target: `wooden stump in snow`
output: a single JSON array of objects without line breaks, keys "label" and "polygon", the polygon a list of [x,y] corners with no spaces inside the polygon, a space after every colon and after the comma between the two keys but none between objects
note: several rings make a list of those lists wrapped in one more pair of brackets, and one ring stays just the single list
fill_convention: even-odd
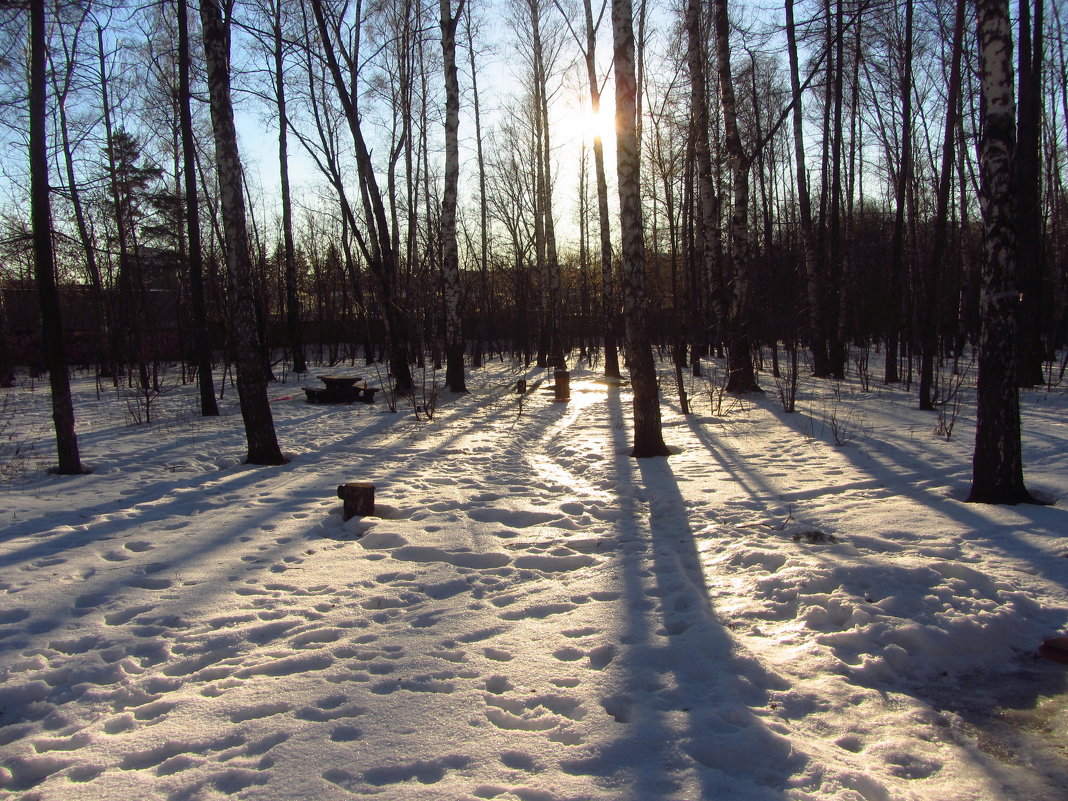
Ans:
[{"label": "wooden stump in snow", "polygon": [[374,508],[374,494],[375,488],[373,484],[362,482],[351,482],[337,486],[337,495],[344,501],[343,520],[347,521],[355,516],[365,516],[373,514]]},{"label": "wooden stump in snow", "polygon": [[555,370],[554,377],[555,401],[568,401],[570,397],[569,377],[569,372],[564,370]]}]

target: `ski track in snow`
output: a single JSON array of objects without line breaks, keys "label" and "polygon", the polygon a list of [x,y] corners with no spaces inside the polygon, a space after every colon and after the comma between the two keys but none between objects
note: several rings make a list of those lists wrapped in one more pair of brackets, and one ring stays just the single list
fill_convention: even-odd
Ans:
[{"label": "ski track in snow", "polygon": [[[532,391],[522,398],[507,391],[516,376],[500,368],[471,372],[472,394],[447,398],[431,422],[371,406],[308,406],[287,387],[271,387],[280,440],[292,461],[279,469],[239,465],[244,444],[234,407],[218,420],[196,419],[181,392],[154,427],[127,427],[111,395],[96,401],[91,381],[75,383],[83,457],[96,471],[81,478],[46,476],[33,466],[3,486],[5,530],[0,535],[0,799],[420,798],[561,801],[568,799],[1055,799],[1067,772],[1062,748],[1031,746],[1029,767],[980,747],[975,713],[1000,696],[976,674],[1050,676],[1029,651],[1066,622],[1068,581],[1063,507],[977,508],[962,503],[969,472],[966,426],[951,444],[934,440],[906,396],[886,391],[860,441],[836,448],[816,435],[821,400],[796,416],[781,415],[770,398],[745,402],[723,417],[665,411],[665,435],[676,456],[639,462],[628,458],[630,393],[576,369],[571,402],[554,404],[531,370]],[[1066,485],[1063,393],[1053,401],[1031,398],[1024,415],[1049,416],[1028,449],[1034,485],[1062,498]],[[24,438],[48,452],[47,395],[24,388],[10,392]],[[342,523],[335,485],[354,479],[377,486],[376,515]]]}]

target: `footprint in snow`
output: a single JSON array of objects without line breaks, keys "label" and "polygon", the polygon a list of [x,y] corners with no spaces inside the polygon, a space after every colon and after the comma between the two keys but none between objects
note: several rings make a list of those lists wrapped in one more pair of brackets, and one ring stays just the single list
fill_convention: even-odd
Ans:
[{"label": "footprint in snow", "polygon": [[600,703],[605,712],[618,723],[625,723],[629,722],[631,715],[631,700],[628,696],[622,695],[616,695],[603,698]]},{"label": "footprint in snow", "polygon": [[600,629],[592,627],[580,627],[582,628],[569,629],[563,630],[560,632],[563,636],[576,639],[598,634],[600,633]]},{"label": "footprint in snow", "polygon": [[503,553],[495,553],[451,552],[436,547],[406,545],[392,551],[391,557],[396,560],[416,562],[420,563],[439,562],[450,564],[456,567],[479,569],[491,569],[505,566],[511,562],[511,557]]},{"label": "footprint in snow", "polygon": [[38,753],[44,753],[50,751],[75,751],[89,746],[92,740],[90,733],[84,730],[68,737],[42,738],[35,739],[32,743],[34,750]]},{"label": "footprint in snow", "polygon": [[270,781],[271,775],[268,771],[234,767],[225,770],[213,776],[207,781],[220,792],[227,795],[233,795],[253,786],[266,784]]},{"label": "footprint in snow", "polygon": [[5,788],[16,791],[27,790],[40,783],[53,774],[62,770],[72,764],[68,761],[51,756],[36,755],[38,756],[17,757],[9,761],[6,766],[6,777]]},{"label": "footprint in snow", "polygon": [[517,557],[514,561],[514,567],[537,570],[543,572],[559,572],[576,570],[596,564],[597,560],[591,556],[583,554],[575,554],[562,556],[542,555],[527,555]]},{"label": "footprint in snow", "polygon": [[259,664],[246,667],[236,671],[234,675],[240,678],[246,678],[254,675],[275,676],[286,676],[306,672],[326,669],[333,664],[334,658],[331,654],[323,652],[318,652],[305,655],[299,655],[284,657]]},{"label": "footprint in snow", "polygon": [[155,775],[159,777],[173,775],[194,767],[202,763],[202,761],[187,754],[180,754],[165,760],[156,767],[155,771]]},{"label": "footprint in snow", "polygon": [[462,755],[451,755],[437,759],[416,761],[372,768],[364,771],[361,778],[341,769],[329,769],[322,774],[324,779],[352,793],[364,795],[368,785],[379,788],[389,785],[398,784],[415,780],[424,785],[436,784],[442,781],[450,770],[461,770],[470,764],[470,758]]},{"label": "footprint in snow", "polygon": [[358,727],[349,725],[341,725],[334,728],[331,732],[329,739],[335,742],[349,742],[357,740],[363,736],[362,732]]},{"label": "footprint in snow", "polygon": [[566,613],[578,608],[577,604],[564,602],[558,602],[531,606],[523,609],[505,611],[500,615],[501,619],[512,621],[528,619],[543,619],[553,615]]},{"label": "footprint in snow", "polygon": [[95,765],[85,765],[72,768],[67,774],[67,779],[72,782],[81,783],[86,783],[94,780],[104,773],[105,769],[103,766]]},{"label": "footprint in snow", "polygon": [[612,645],[604,645],[592,649],[588,654],[591,667],[596,670],[603,670],[606,666],[612,662],[616,655],[616,648]]},{"label": "footprint in snow", "polygon": [[176,707],[178,703],[163,701],[155,701],[135,708],[130,710],[136,720],[148,722],[157,722],[161,719]]},{"label": "footprint in snow", "polygon": [[0,610],[0,624],[6,624],[20,622],[31,616],[30,610],[22,607],[18,607],[5,610]]},{"label": "footprint in snow", "polygon": [[456,640],[461,643],[469,644],[483,641],[489,639],[503,633],[509,629],[507,627],[499,626],[497,627],[485,628],[476,630],[472,632],[458,636]]},{"label": "footprint in snow", "polygon": [[48,643],[49,648],[65,655],[73,655],[85,653],[101,643],[101,639],[95,635],[86,635],[82,637],[70,640],[56,640]]},{"label": "footprint in snow", "polygon": [[258,720],[289,712],[292,708],[290,704],[283,702],[268,702],[233,710],[229,715],[229,720],[233,723],[242,723],[251,720]]},{"label": "footprint in snow", "polygon": [[553,651],[553,655],[557,660],[565,662],[572,662],[580,660],[586,655],[584,651],[573,647],[568,646],[559,648]]},{"label": "footprint in snow", "polygon": [[514,689],[514,686],[506,675],[494,675],[486,678],[485,683],[486,691],[496,695],[500,695]]},{"label": "footprint in snow", "polygon": [[534,526],[543,525],[555,520],[558,520],[560,516],[552,513],[522,510],[494,509],[473,509],[468,511],[468,516],[479,522],[496,523],[512,528],[528,528]]},{"label": "footprint in snow", "polygon": [[364,714],[368,710],[355,704],[345,704],[347,696],[339,695],[337,696],[328,696],[316,702],[315,706],[303,707],[295,713],[295,717],[301,720],[316,722],[329,722],[344,718],[353,718]]},{"label": "footprint in snow", "polygon": [[150,590],[160,590],[167,589],[173,586],[173,581],[165,578],[148,576],[144,576],[135,578],[129,581],[128,585],[135,588]]},{"label": "footprint in snow", "polygon": [[52,557],[47,557],[36,560],[30,563],[32,568],[41,568],[53,566],[65,563],[67,561],[65,557],[57,556],[50,556]]},{"label": "footprint in snow", "polygon": [[389,679],[376,682],[369,687],[370,691],[377,695],[388,695],[400,690],[416,693],[451,694],[455,691],[455,684],[450,680],[456,675],[447,672],[438,674],[417,676],[409,679]]},{"label": "footprint in snow", "polygon": [[311,645],[316,645],[326,643],[331,643],[337,641],[343,633],[343,630],[339,628],[323,628],[307,631],[297,635],[290,640],[290,644],[294,647],[301,648]]},{"label": "footprint in snow", "polygon": [[523,752],[510,750],[500,753],[500,760],[505,766],[514,770],[518,770],[532,773],[539,772],[544,768],[531,756]]},{"label": "footprint in snow", "polygon": [[506,650],[492,647],[487,647],[483,649],[484,655],[489,659],[500,662],[505,662],[510,661],[515,657],[512,653]]}]

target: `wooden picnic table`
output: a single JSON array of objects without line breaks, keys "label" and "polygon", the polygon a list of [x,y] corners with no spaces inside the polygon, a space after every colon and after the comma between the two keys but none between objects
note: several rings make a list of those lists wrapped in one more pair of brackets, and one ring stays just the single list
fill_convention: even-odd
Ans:
[{"label": "wooden picnic table", "polygon": [[351,403],[359,400],[368,404],[373,404],[375,394],[379,388],[357,385],[363,378],[359,376],[337,375],[323,375],[318,377],[325,384],[325,388],[317,388],[305,387],[304,391],[309,403]]},{"label": "wooden picnic table", "polygon": [[362,380],[362,376],[330,375],[323,375],[318,378],[325,384],[328,391],[333,392],[342,392],[352,389],[356,383]]}]

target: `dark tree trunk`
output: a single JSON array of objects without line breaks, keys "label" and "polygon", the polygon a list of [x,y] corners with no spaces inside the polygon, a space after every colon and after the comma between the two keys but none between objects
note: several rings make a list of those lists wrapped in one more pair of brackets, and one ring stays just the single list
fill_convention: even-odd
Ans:
[{"label": "dark tree trunk", "polygon": [[[53,65],[51,71],[56,94],[56,104],[59,121],[59,130],[70,199],[80,242],[86,261],[86,271],[99,324],[98,364],[100,376],[113,378],[117,375],[113,357],[116,352],[112,339],[111,312],[105,295],[104,286],[82,198],[82,192],[77,180],[74,150],[70,135],[66,103],[74,78],[77,62],[72,54],[62,72]],[[87,7],[85,15],[78,20],[75,30],[75,38],[80,34],[89,10]]]},{"label": "dark tree trunk", "polygon": [[0,388],[9,388],[14,387],[16,376],[9,325],[2,283],[0,283]]},{"label": "dark tree trunk", "polygon": [[819,267],[813,223],[806,165],[803,126],[803,109],[793,0],[786,0],[785,5],[792,106],[792,120],[796,183],[797,189],[801,244],[805,268],[808,308],[809,345],[813,358],[813,372],[818,377],[829,377],[827,333],[822,311],[824,294],[822,275]]},{"label": "dark tree trunk", "polygon": [[1043,237],[1041,198],[1041,182],[1042,92],[1044,0],[1034,0],[1033,32],[1031,27],[1030,0],[1019,0],[1019,76],[1018,133],[1016,153],[1018,275],[1021,299],[1019,314],[1018,386],[1027,387],[1044,384],[1043,365],[1045,358],[1041,321],[1042,317]]},{"label": "dark tree trunk", "polygon": [[238,394],[248,445],[247,464],[282,465],[286,462],[278,446],[266,388],[268,377],[265,373],[257,330],[256,309],[244,204],[242,170],[238,149],[230,89],[229,58],[229,31],[216,0],[200,0],[200,13],[202,25],[223,220],[230,288]]},{"label": "dark tree trunk", "polygon": [[902,300],[901,283],[905,270],[906,258],[905,250],[906,228],[905,212],[908,196],[911,191],[912,169],[912,84],[913,0],[905,0],[905,36],[902,72],[900,78],[900,90],[902,106],[901,139],[901,149],[895,193],[896,210],[891,248],[890,273],[886,315],[887,327],[884,384],[900,382],[899,357]]},{"label": "dark tree trunk", "polygon": [[459,0],[455,14],[451,14],[451,0],[440,0],[440,23],[446,95],[445,136],[446,154],[444,187],[439,225],[446,321],[446,386],[454,392],[467,392],[464,371],[464,341],[461,323],[461,295],[456,218],[459,171],[459,86],[456,62],[456,28],[464,7],[464,0]]},{"label": "dark tree trunk", "polygon": [[546,338],[544,358],[547,365],[560,369],[565,368],[560,325],[563,309],[562,281],[556,239],[552,194],[553,184],[550,139],[548,72],[540,26],[543,0],[526,0],[531,20],[531,47],[534,113],[537,119],[536,138],[538,173],[538,211],[544,256],[545,283],[547,290],[545,301],[545,325],[543,334]]},{"label": "dark tree trunk", "polygon": [[31,184],[31,213],[34,247],[34,270],[42,318],[42,340],[45,358],[49,373],[58,458],[58,473],[65,475],[83,474],[75,428],[75,420],[66,362],[58,290],[56,281],[52,237],[46,135],[46,40],[44,0],[30,0],[31,25],[29,106],[30,117],[29,155]]},{"label": "dark tree trunk", "polygon": [[751,247],[748,217],[751,160],[744,151],[738,126],[737,106],[730,61],[729,33],[730,29],[726,0],[715,0],[713,11],[721,108],[723,115],[725,142],[729,161],[732,186],[732,205],[729,232],[730,279],[731,289],[728,340],[727,391],[740,394],[762,391],[756,382],[749,327],[749,288],[751,264]]},{"label": "dark tree trunk", "polygon": [[687,0],[684,20],[687,36],[687,64],[690,80],[690,98],[692,118],[688,133],[688,146],[692,151],[692,163],[696,172],[697,196],[693,201],[696,206],[691,213],[693,221],[693,242],[691,250],[691,359],[694,375],[700,374],[700,355],[707,340],[706,321],[701,313],[702,304],[697,300],[698,293],[713,293],[717,329],[722,331],[724,311],[715,291],[713,277],[717,271],[719,211],[714,182],[711,152],[709,143],[710,117],[707,82],[705,37],[706,27],[702,20],[700,0]]},{"label": "dark tree trunk", "polygon": [[212,368],[212,357],[204,289],[202,250],[196,165],[196,153],[191,114],[190,57],[187,0],[177,0],[178,29],[179,111],[182,143],[185,198],[185,218],[188,240],[190,296],[193,325],[194,350],[197,367],[201,414],[205,416],[218,416],[219,411],[215,396]]},{"label": "dark tree trunk", "polygon": [[955,158],[954,150],[961,85],[961,69],[966,8],[967,0],[958,0],[954,22],[946,116],[930,258],[925,273],[921,273],[922,282],[918,289],[916,302],[919,310],[918,335],[921,351],[919,394],[919,407],[925,410],[933,410],[934,357],[938,345],[940,277],[945,272],[942,263],[946,256],[948,229],[949,206]]},{"label": "dark tree trunk", "polygon": [[982,135],[980,147],[980,200],[983,213],[984,255],[981,279],[981,329],[978,360],[977,423],[970,502],[1013,504],[1033,501],[1024,484],[1021,445],[1019,395],[1016,380],[1017,309],[1019,293],[1016,281],[1015,177],[1013,161],[1015,146],[1015,122],[1011,26],[1007,0],[977,0],[979,49],[982,86]]},{"label": "dark tree trunk", "polygon": [[633,393],[634,445],[631,455],[636,458],[666,456],[669,452],[662,435],[656,370],[647,329],[645,290],[645,262],[640,185],[640,160],[635,111],[636,93],[632,0],[612,0],[617,141],[617,167],[622,245],[622,282],[626,328],[626,356],[630,372]]},{"label": "dark tree trunk", "polygon": [[[601,321],[604,345],[604,375],[609,378],[621,378],[615,329],[617,309],[614,287],[608,189],[605,168],[603,144],[599,129],[594,134],[593,145],[598,214],[603,314]],[[600,109],[600,84],[598,79],[596,63],[596,27],[593,20],[591,0],[584,0],[584,9],[586,28],[586,45],[585,58],[590,89],[591,113],[596,117]]]},{"label": "dark tree trunk", "polygon": [[[414,388],[409,362],[408,344],[409,336],[408,314],[399,301],[396,283],[397,257],[384,203],[368,148],[362,132],[361,119],[355,103],[355,88],[350,86],[342,71],[322,0],[310,0],[323,51],[339,102],[342,107],[353,141],[366,223],[369,233],[366,244],[361,241],[361,248],[377,280],[379,300],[389,342],[390,366],[398,395],[410,395]],[[342,50],[347,65],[354,72],[355,68],[351,60],[359,55]]]},{"label": "dark tree trunk", "polygon": [[489,329],[491,294],[488,265],[489,259],[488,201],[487,196],[485,160],[483,149],[481,111],[478,87],[476,63],[473,39],[471,14],[466,19],[466,26],[472,97],[472,106],[476,145],[476,158],[478,169],[480,238],[479,263],[481,282],[481,317],[479,329],[479,338],[473,359],[473,366],[481,367],[483,363],[483,352]]},{"label": "dark tree trunk", "polygon": [[300,375],[307,371],[302,331],[302,317],[298,287],[297,265],[294,245],[288,151],[288,117],[284,75],[282,17],[281,0],[275,0],[273,15],[273,48],[275,95],[279,123],[278,150],[280,174],[280,192],[287,330],[292,357],[292,370]]},{"label": "dark tree trunk", "polygon": [[846,350],[841,334],[841,302],[843,274],[842,238],[843,189],[842,185],[843,133],[844,29],[844,12],[842,0],[836,3],[833,68],[833,127],[831,153],[831,190],[827,258],[827,282],[823,299],[825,304],[823,316],[825,334],[828,345],[828,372],[831,377],[840,379],[844,377],[847,358]]}]

